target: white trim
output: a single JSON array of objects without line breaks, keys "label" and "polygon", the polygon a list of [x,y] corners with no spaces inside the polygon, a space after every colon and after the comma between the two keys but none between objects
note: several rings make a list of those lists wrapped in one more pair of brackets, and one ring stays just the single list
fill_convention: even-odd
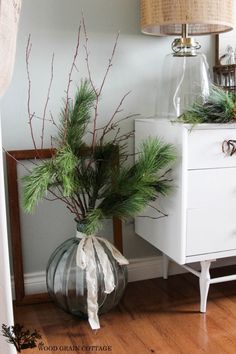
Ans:
[{"label": "white trim", "polygon": [[[7,230],[6,215],[5,194],[5,190],[3,170],[3,161],[2,142],[1,119],[0,121],[0,145],[1,149],[0,154],[0,267],[1,271],[0,278],[0,327],[3,323],[9,325],[13,325],[14,321],[13,313],[12,300],[12,293],[11,289],[9,257],[8,241]],[[14,347],[8,343],[2,335],[0,335],[0,352],[6,354],[12,354],[17,352]]]},{"label": "white trim", "polygon": [[[162,277],[163,275],[163,260],[162,256],[159,256],[155,257],[150,257],[130,260],[130,264],[128,266],[128,281],[131,282],[144,280]],[[169,267],[169,273],[167,274],[176,274],[183,273],[186,271],[181,267],[172,261]]]},{"label": "white trim", "polygon": [[[150,257],[135,259],[131,259],[128,268],[128,281],[131,282],[144,280],[162,277],[163,273],[163,267],[162,256],[158,256],[154,257]],[[41,272],[29,273],[25,274],[25,288],[26,294],[42,293],[47,291],[46,286],[45,272]],[[212,268],[219,267],[236,264],[236,256],[231,258],[223,259],[219,260],[212,265]],[[182,273],[186,273],[185,269],[179,265],[171,261],[170,262],[168,274],[173,275]],[[197,270],[201,269],[199,263],[197,264],[193,264],[192,267]],[[12,280],[12,288],[14,289],[14,284],[13,277]],[[13,291],[14,296],[14,290]]]}]

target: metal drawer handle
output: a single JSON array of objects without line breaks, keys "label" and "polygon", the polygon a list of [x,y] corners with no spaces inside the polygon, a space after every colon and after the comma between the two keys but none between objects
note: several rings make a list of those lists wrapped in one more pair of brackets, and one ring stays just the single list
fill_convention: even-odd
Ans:
[{"label": "metal drawer handle", "polygon": [[222,144],[222,152],[229,156],[231,156],[235,154],[236,152],[236,140],[235,140],[229,139],[231,140],[224,140]]}]

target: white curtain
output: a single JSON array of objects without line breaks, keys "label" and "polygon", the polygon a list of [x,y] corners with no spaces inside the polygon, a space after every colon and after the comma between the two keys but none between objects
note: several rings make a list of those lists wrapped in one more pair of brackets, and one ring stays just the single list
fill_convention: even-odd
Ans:
[{"label": "white curtain", "polygon": [[[21,0],[0,0],[0,98],[4,94],[11,80],[14,64],[16,44],[17,33],[21,4]],[[7,235],[6,219],[5,196],[4,186],[2,154],[0,154],[0,328],[3,323],[10,325],[14,324],[13,323],[12,299],[9,263],[9,257]],[[2,336],[0,336],[0,353],[9,354],[16,353],[16,352],[12,345],[8,344]],[[1,126],[0,128],[0,148],[2,145]]]},{"label": "white curtain", "polygon": [[0,96],[3,95],[11,80],[14,65],[16,45],[17,31],[21,5],[21,0],[0,0]]}]

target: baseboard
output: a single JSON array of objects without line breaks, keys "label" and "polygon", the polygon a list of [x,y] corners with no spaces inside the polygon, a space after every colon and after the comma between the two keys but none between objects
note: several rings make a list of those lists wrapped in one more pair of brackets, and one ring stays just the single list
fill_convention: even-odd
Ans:
[{"label": "baseboard", "polygon": [[[162,256],[155,257],[150,257],[135,259],[130,260],[130,264],[128,266],[128,281],[131,282],[145,280],[155,278],[162,277]],[[37,272],[33,273],[29,273],[25,274],[25,290],[26,294],[35,294],[39,293],[46,292],[46,281],[45,272]],[[217,262],[213,262],[212,267],[219,267],[236,264],[236,257],[230,257],[230,258],[218,260]],[[187,272],[186,270],[174,262],[170,262],[169,270],[169,274],[173,275]],[[196,269],[199,269],[199,263],[191,265]],[[13,298],[14,296],[14,281],[12,277],[12,282]]]}]

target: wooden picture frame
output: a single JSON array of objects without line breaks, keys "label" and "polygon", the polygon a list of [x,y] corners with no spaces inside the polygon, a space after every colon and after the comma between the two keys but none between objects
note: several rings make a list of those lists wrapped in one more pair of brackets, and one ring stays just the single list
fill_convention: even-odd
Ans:
[{"label": "wooden picture frame", "polygon": [[[6,158],[7,176],[8,186],[9,210],[10,229],[10,233],[12,248],[13,266],[13,270],[15,289],[15,301],[16,305],[33,304],[52,301],[47,293],[27,295],[25,294],[24,275],[21,228],[20,221],[19,193],[17,179],[17,162],[23,160],[44,159],[51,158],[55,152],[55,150],[49,149],[40,149],[36,151],[34,150],[22,150],[6,151]],[[123,251],[122,236],[122,224],[121,219],[113,218],[113,234],[114,244],[121,253]]]}]

